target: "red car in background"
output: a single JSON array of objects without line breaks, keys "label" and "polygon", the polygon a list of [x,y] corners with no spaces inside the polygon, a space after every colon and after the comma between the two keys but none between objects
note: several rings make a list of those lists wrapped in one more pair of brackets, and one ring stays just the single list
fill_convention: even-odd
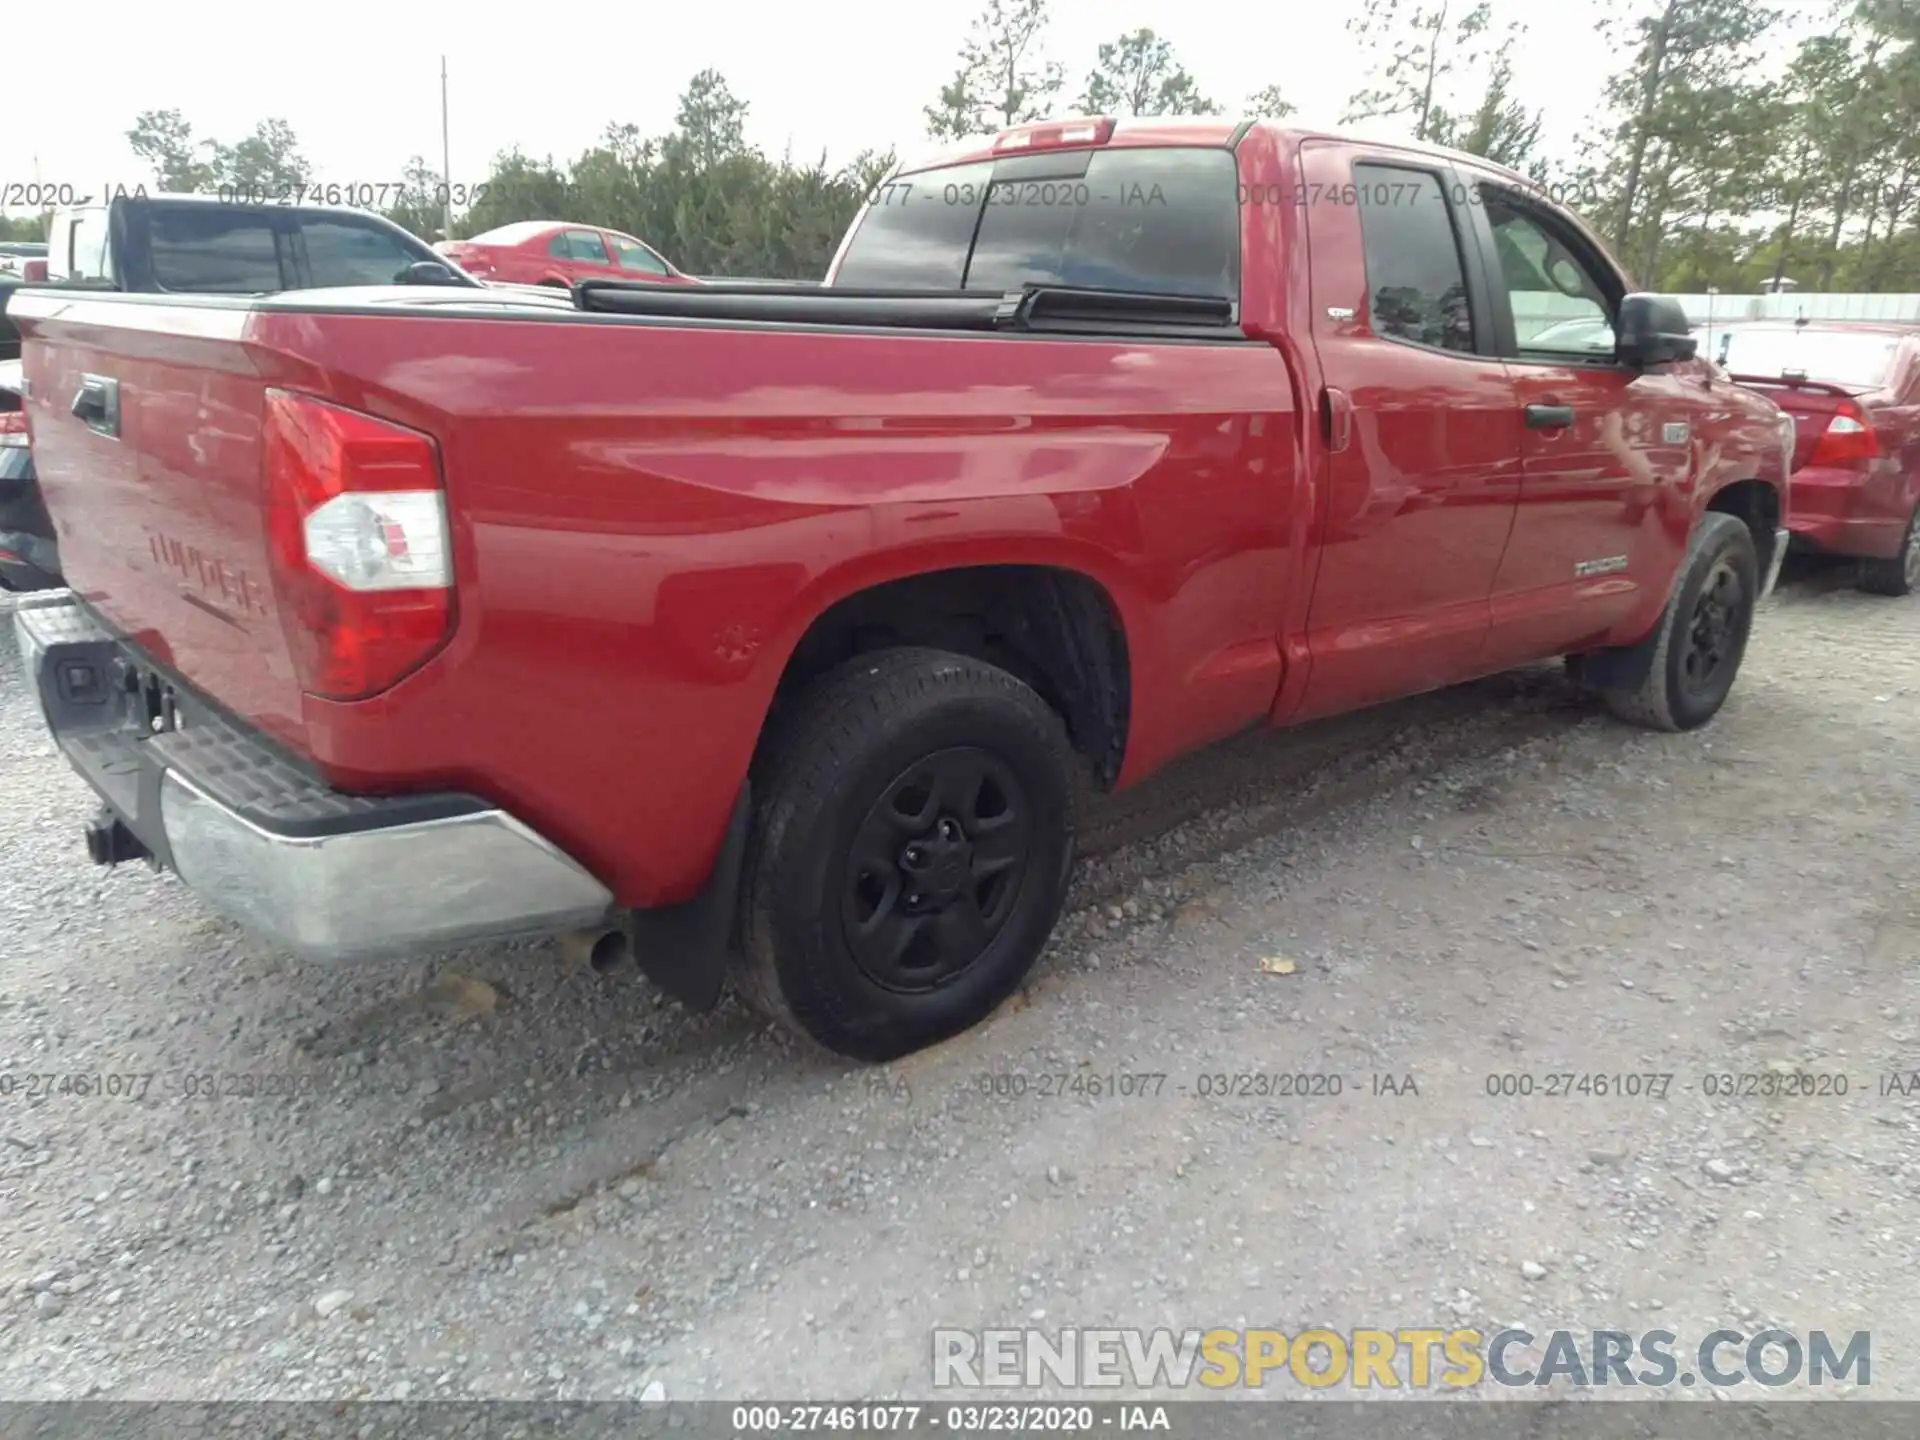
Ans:
[{"label": "red car in background", "polygon": [[1793,417],[1797,431],[1788,526],[1796,543],[1824,553],[1859,558],[1861,589],[1901,597],[1920,587],[1920,327],[1870,322],[1797,321],[1744,324],[1729,328],[1717,341],[1716,357],[1734,379],[1766,394]]},{"label": "red car in background", "polygon": [[630,279],[662,283],[699,284],[641,241],[622,233],[591,226],[553,222],[528,221],[505,225],[466,240],[437,242],[433,248],[476,278],[488,281],[565,287],[582,280]]}]

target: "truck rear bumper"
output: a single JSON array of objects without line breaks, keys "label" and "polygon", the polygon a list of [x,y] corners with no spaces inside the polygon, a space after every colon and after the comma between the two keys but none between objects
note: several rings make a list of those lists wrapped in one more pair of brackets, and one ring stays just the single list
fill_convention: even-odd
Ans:
[{"label": "truck rear bumper", "polygon": [[103,627],[68,591],[22,597],[14,621],[27,674],[57,744],[126,832],[117,843],[96,845],[96,858],[126,855],[129,835],[157,865],[170,868],[212,908],[309,958],[336,960],[448,947],[480,939],[541,934],[602,924],[614,909],[612,893],[579,864],[507,812],[459,793],[366,798],[334,791],[296,759],[226,716]]}]

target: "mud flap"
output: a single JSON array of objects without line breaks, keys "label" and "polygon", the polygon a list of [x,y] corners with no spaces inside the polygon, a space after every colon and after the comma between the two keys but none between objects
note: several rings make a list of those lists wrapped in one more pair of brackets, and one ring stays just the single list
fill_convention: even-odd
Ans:
[{"label": "mud flap", "polygon": [[720,850],[705,886],[694,896],[678,905],[631,912],[625,924],[637,967],[662,990],[692,1010],[707,1011],[718,1003],[724,979],[726,947],[731,943],[739,885],[751,815],[751,782],[741,785]]},{"label": "mud flap", "polygon": [[1645,639],[1633,645],[1587,652],[1574,657],[1571,672],[1579,683],[1600,689],[1636,690],[1646,681],[1667,615],[1663,608],[1659,622]]}]

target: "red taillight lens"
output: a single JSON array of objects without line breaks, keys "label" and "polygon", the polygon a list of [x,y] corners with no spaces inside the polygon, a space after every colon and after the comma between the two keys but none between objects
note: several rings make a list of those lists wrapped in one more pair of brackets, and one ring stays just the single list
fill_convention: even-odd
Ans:
[{"label": "red taillight lens", "polygon": [[1862,407],[1848,399],[1842,402],[1823,433],[1816,441],[1807,461],[1807,466],[1831,466],[1848,462],[1877,458],[1881,454],[1876,435]]},{"label": "red taillight lens", "polygon": [[0,448],[24,448],[30,445],[25,411],[0,412]]},{"label": "red taillight lens", "polygon": [[378,694],[418,667],[446,642],[454,617],[450,547],[437,455],[431,438],[404,427],[297,394],[269,389],[263,429],[268,542],[283,627],[304,690],[323,698],[349,700]]}]

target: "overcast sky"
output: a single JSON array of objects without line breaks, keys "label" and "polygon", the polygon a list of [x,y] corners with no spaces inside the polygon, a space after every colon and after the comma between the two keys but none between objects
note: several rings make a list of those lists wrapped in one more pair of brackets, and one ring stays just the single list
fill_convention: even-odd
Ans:
[{"label": "overcast sky", "polygon": [[[8,63],[0,73],[7,123],[0,126],[0,187],[36,180],[97,193],[103,184],[152,183],[124,142],[132,118],[143,109],[180,108],[200,135],[236,140],[269,115],[287,119],[322,181],[396,183],[410,154],[440,159],[439,54],[449,58],[452,175],[459,184],[484,180],[491,156],[510,145],[565,161],[592,143],[609,122],[632,122],[651,134],[670,127],[677,97],[693,73],[712,65],[749,104],[748,137],[767,151],[845,160],[864,147],[898,146],[904,156],[928,149],[920,111],[951,73],[976,0],[918,7],[898,0],[813,0],[803,4],[520,6],[477,0],[428,8],[355,0],[283,8],[253,0],[180,0],[161,8],[97,0],[87,31],[121,38],[87,45],[83,65]],[[1361,51],[1344,27],[1360,0],[1054,0],[1049,52],[1066,64],[1075,96],[1100,42],[1142,24],[1164,35],[1210,95],[1233,106],[1268,83],[1280,83],[1308,121],[1332,123],[1363,78]],[[1595,6],[1575,0],[1495,0],[1505,13],[1531,22],[1518,62],[1520,94],[1545,110],[1549,153],[1568,158],[1620,57],[1606,52],[1594,30]]]}]

